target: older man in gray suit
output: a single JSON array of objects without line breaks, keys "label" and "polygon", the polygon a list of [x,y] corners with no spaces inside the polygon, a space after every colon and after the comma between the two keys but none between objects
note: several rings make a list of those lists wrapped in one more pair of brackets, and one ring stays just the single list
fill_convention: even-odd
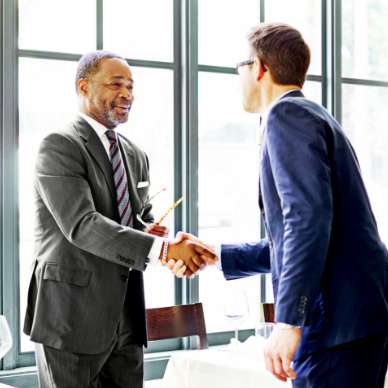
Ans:
[{"label": "older man in gray suit", "polygon": [[[98,51],[83,56],[79,62],[76,78],[76,86],[80,104],[80,115],[62,131],[50,134],[43,140],[38,154],[36,168],[36,252],[34,269],[30,285],[24,330],[36,344],[36,355],[40,386],[60,388],[115,387],[143,387],[143,346],[147,343],[143,283],[143,272],[148,264],[175,257],[183,259],[194,272],[201,263],[200,255],[207,252],[200,246],[188,241],[174,243],[162,238],[169,232],[166,228],[154,224],[148,197],[149,168],[147,156],[131,142],[115,131],[117,125],[126,122],[133,100],[133,80],[130,68],[123,58],[113,53]],[[136,216],[141,215],[150,225],[146,231]]]}]

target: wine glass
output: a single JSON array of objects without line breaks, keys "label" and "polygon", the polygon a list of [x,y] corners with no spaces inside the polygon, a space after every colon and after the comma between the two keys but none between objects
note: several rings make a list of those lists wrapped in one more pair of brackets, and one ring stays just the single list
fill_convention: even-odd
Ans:
[{"label": "wine glass", "polygon": [[249,313],[248,297],[245,290],[235,287],[228,287],[225,293],[224,310],[224,314],[227,319],[230,320],[234,327],[234,341],[236,344],[239,342],[238,337],[238,330],[241,323],[244,319]]},{"label": "wine glass", "polygon": [[276,324],[271,322],[259,322],[256,324],[255,331],[255,336],[257,337],[259,336],[265,339],[268,339],[270,336]]},{"label": "wine glass", "polygon": [[12,345],[12,338],[9,326],[5,317],[6,316],[0,315],[0,360],[5,356],[7,352],[11,349]]}]

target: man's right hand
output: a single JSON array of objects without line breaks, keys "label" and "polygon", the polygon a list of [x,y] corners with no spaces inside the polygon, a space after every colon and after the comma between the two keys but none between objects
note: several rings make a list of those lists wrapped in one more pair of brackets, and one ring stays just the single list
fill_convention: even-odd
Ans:
[{"label": "man's right hand", "polygon": [[213,247],[204,243],[195,236],[191,234],[183,232],[178,232],[175,239],[174,243],[178,245],[185,242],[191,245],[195,249],[194,262],[195,266],[187,264],[182,258],[177,256],[172,258],[168,257],[167,266],[175,276],[179,277],[188,276],[188,277],[192,276],[199,270],[203,268],[207,265],[211,265],[216,263],[218,259],[215,252]]},{"label": "man's right hand", "polygon": [[216,257],[214,253],[211,249],[200,242],[199,240],[195,241],[188,239],[177,238],[175,241],[169,243],[169,246],[167,254],[167,261],[174,260],[174,261],[181,260],[187,268],[192,274],[196,272],[204,266],[205,266],[207,260],[211,261],[215,261]]}]

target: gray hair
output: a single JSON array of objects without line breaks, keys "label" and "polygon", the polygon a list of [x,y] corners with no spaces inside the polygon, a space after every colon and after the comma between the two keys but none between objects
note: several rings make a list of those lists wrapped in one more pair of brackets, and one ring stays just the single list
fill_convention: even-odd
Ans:
[{"label": "gray hair", "polygon": [[78,63],[76,74],[75,83],[76,91],[78,92],[77,87],[78,89],[78,81],[81,79],[87,79],[91,76],[96,73],[100,64],[103,59],[117,58],[125,61],[125,58],[119,55],[109,51],[102,50],[98,50],[83,55],[80,59]]}]

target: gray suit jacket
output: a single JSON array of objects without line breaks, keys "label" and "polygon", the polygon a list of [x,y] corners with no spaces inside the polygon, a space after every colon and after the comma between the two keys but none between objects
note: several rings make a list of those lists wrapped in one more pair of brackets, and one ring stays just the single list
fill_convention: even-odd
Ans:
[{"label": "gray suit jacket", "polygon": [[[143,281],[142,274],[148,261],[147,256],[155,238],[141,231],[143,226],[135,220],[134,228],[120,226],[111,164],[102,144],[95,131],[80,117],[63,131],[50,134],[42,141],[37,159],[35,192],[36,196],[36,229],[35,236],[36,248],[34,269],[29,288],[24,332],[31,336],[32,341],[77,353],[95,354],[103,352],[113,341],[120,321],[122,331],[133,332],[140,344],[146,344],[146,338]],[[152,221],[151,206],[148,202],[148,187],[136,189],[138,181],[150,181],[147,155],[120,134],[119,140],[127,171],[130,199],[134,214],[141,213],[145,221]]]}]

